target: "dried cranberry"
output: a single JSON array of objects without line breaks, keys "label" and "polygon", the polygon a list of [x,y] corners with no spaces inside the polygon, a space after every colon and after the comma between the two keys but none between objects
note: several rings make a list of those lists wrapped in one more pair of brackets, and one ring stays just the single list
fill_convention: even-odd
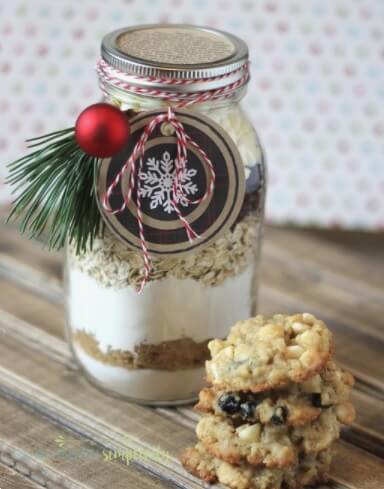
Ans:
[{"label": "dried cranberry", "polygon": [[280,425],[284,424],[288,416],[288,409],[284,406],[279,406],[281,407],[277,407],[274,413],[271,418],[271,422],[276,425]]},{"label": "dried cranberry", "polygon": [[321,394],[319,393],[313,393],[311,397],[311,401],[313,406],[316,407],[322,407],[322,403]]},{"label": "dried cranberry", "polygon": [[238,413],[240,409],[240,405],[241,401],[240,396],[234,393],[223,393],[218,400],[218,404],[221,410],[228,414],[234,414]]}]

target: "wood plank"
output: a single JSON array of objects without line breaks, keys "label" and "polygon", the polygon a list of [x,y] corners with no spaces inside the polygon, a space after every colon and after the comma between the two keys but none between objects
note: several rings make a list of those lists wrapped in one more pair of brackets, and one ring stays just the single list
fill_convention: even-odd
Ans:
[{"label": "wood plank", "polygon": [[59,337],[64,337],[65,323],[64,310],[62,305],[49,302],[38,294],[24,289],[11,284],[4,280],[0,279],[0,308],[8,313],[16,316],[20,319],[39,326],[42,330]]},{"label": "wood plank", "polygon": [[[169,486],[147,474],[137,470],[130,461],[130,457],[140,457],[139,453],[123,453],[119,455],[113,451],[103,453],[99,447],[88,442],[55,424],[49,422],[44,418],[30,410],[22,408],[15,403],[4,398],[0,398],[0,410],[2,422],[0,426],[0,458],[17,471],[21,471],[26,476],[42,485],[52,484],[62,488],[66,487],[86,489],[103,489],[110,486],[116,489],[124,489],[128,487],[134,487],[138,489],[161,489]],[[8,488],[2,486],[0,481],[0,489]]]},{"label": "wood plank", "polygon": [[[382,267],[378,267],[378,259],[383,257],[383,244],[384,240],[383,233],[377,233],[373,235],[369,233],[343,233],[343,237],[332,242],[332,232],[326,233],[281,227],[267,226],[265,234],[264,251],[268,251],[269,243],[279,247],[281,254],[284,250],[287,255],[295,259],[299,257],[302,262],[308,265],[321,270],[330,282],[340,280],[346,287],[350,286],[375,290],[384,288],[384,277],[382,271]],[[349,285],[344,279],[348,279]],[[374,259],[370,259],[373,254]]]},{"label": "wood plank", "polygon": [[9,467],[5,466],[0,463],[0,489],[41,489],[41,485],[36,483],[22,475],[15,470]]},{"label": "wood plank", "polygon": [[[298,239],[309,239],[320,242],[323,246],[327,246],[331,249],[335,249],[342,253],[347,252],[349,256],[357,260],[371,263],[375,268],[377,265],[377,260],[382,258],[383,254],[382,244],[384,235],[382,231],[363,231],[335,229],[327,229],[313,228],[311,229],[294,227],[288,230],[296,235]],[[285,228],[278,226],[277,229],[283,232]]]},{"label": "wood plank", "polygon": [[[63,302],[62,280],[51,274],[51,270],[45,270],[36,268],[36,261],[34,267],[24,263],[18,259],[4,253],[0,253],[0,278],[5,280],[9,283],[23,288],[36,294],[50,302],[57,303]],[[57,264],[61,268],[61,262]]]},{"label": "wood plank", "polygon": [[17,228],[9,225],[0,224],[1,239],[0,242],[0,256],[5,257],[11,257],[27,267],[35,268],[35,270],[44,272],[47,276],[51,276],[59,280],[61,277],[62,252],[48,251],[40,242],[33,240],[29,240],[18,232]]},{"label": "wood plank", "polygon": [[[372,292],[366,294],[363,286],[352,290],[340,283],[332,283],[329,278],[323,276],[323,271],[319,266],[306,270],[301,259],[282,256],[278,255],[271,257],[267,249],[262,264],[262,273],[263,281],[269,286],[284,291],[293,297],[298,298],[303,302],[309,304],[318,309],[323,309],[333,312],[340,320],[346,317],[352,319],[349,323],[351,327],[360,330],[364,329],[365,333],[384,341],[384,288],[376,291],[374,296]],[[345,276],[344,278],[349,285],[349,281]]]},{"label": "wood plank", "polygon": [[356,388],[352,391],[351,400],[356,410],[357,416],[352,427],[345,428],[342,433],[343,439],[376,455],[384,458],[384,401],[373,397]]},{"label": "wood plank", "polygon": [[[351,401],[354,405],[357,411],[356,426],[362,427],[368,431],[375,432],[382,436],[384,435],[384,401],[373,397],[356,388],[352,390]],[[383,440],[383,448],[384,446],[384,438]]]},{"label": "wood plank", "polygon": [[382,460],[370,454],[345,442],[339,442],[336,447],[336,452],[332,466],[332,478],[337,482],[345,486],[349,489],[379,489],[384,487],[384,464]]},{"label": "wood plank", "polygon": [[23,320],[18,317],[0,309],[0,334],[14,339],[14,340],[39,354],[43,354],[52,359],[60,363],[71,370],[76,370],[78,369],[71,354],[67,342],[32,324]]},{"label": "wood plank", "polygon": [[[55,365],[49,360],[44,358],[44,354],[39,355],[39,366],[35,365],[34,355],[6,336],[6,345],[0,345],[0,352],[1,364],[7,368],[11,367],[13,372],[0,369],[0,389],[22,402],[31,406],[58,422],[74,430],[80,431],[91,439],[108,446],[112,438],[113,442],[121,444],[128,441],[128,447],[140,440],[141,442],[159,446],[161,450],[166,449],[175,460],[177,455],[183,447],[193,443],[194,439],[193,430],[196,420],[180,422],[180,414],[171,414],[175,410],[166,410],[169,418],[169,425],[165,425],[166,433],[163,432],[165,420],[159,421],[158,417],[153,416],[153,410],[125,403],[119,400],[107,397],[95,390],[76,374],[63,373],[59,366]],[[18,364],[14,366],[14,358],[22,359]],[[150,432],[148,419],[151,419],[151,427],[155,432]],[[65,408],[67,401],[71,403],[70,409]],[[126,433],[126,438],[121,439],[121,433]],[[42,372],[49,372],[44,378]],[[106,441],[105,433],[110,434]],[[176,422],[178,426],[176,434],[175,429]]]}]

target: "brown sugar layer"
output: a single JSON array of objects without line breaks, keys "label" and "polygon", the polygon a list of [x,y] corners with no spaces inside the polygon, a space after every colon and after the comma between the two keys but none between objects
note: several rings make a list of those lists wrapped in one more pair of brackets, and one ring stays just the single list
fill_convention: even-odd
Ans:
[{"label": "brown sugar layer", "polygon": [[102,351],[96,338],[91,334],[83,330],[75,330],[73,333],[73,339],[74,343],[90,356],[95,359],[105,364],[121,367],[127,369],[140,369],[177,370],[203,367],[204,363],[210,355],[207,346],[209,339],[202,342],[196,342],[189,338],[185,337],[175,340],[155,344],[143,343],[136,345],[134,351],[130,351],[115,349],[108,347],[107,351]]}]

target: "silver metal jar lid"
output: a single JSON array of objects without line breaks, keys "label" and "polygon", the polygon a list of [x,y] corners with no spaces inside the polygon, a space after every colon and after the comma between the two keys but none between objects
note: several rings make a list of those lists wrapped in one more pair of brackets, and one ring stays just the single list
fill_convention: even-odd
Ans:
[{"label": "silver metal jar lid", "polygon": [[[248,62],[248,49],[246,43],[236,36],[216,29],[184,24],[151,24],[120,29],[107,34],[102,41],[101,52],[102,57],[107,63],[123,72],[123,79],[139,86],[156,88],[160,85],[152,80],[139,80],[134,77],[144,77],[168,79],[179,79],[196,80],[196,83],[180,86],[174,86],[174,90],[191,92],[216,89],[234,82],[241,78],[244,73],[239,69]],[[202,83],[198,80],[217,77],[222,75],[229,75],[223,78]]]}]

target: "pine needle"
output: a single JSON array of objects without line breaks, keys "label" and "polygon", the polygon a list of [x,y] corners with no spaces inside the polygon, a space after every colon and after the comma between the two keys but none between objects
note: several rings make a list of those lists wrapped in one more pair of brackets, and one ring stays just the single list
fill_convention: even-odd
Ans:
[{"label": "pine needle", "polygon": [[95,237],[103,232],[104,227],[97,204],[94,186],[94,169],[98,161],[96,157],[85,154],[78,145],[74,137],[74,128],[70,128],[48,134],[28,140],[30,148],[35,148],[33,152],[9,164],[9,176],[5,182],[13,186],[13,192],[18,194],[13,203],[8,220],[18,220],[20,224],[20,232],[27,234],[29,238],[37,238],[43,235],[49,248],[58,250],[64,247],[67,241],[74,244],[77,253],[84,252],[87,246],[91,246]]}]

